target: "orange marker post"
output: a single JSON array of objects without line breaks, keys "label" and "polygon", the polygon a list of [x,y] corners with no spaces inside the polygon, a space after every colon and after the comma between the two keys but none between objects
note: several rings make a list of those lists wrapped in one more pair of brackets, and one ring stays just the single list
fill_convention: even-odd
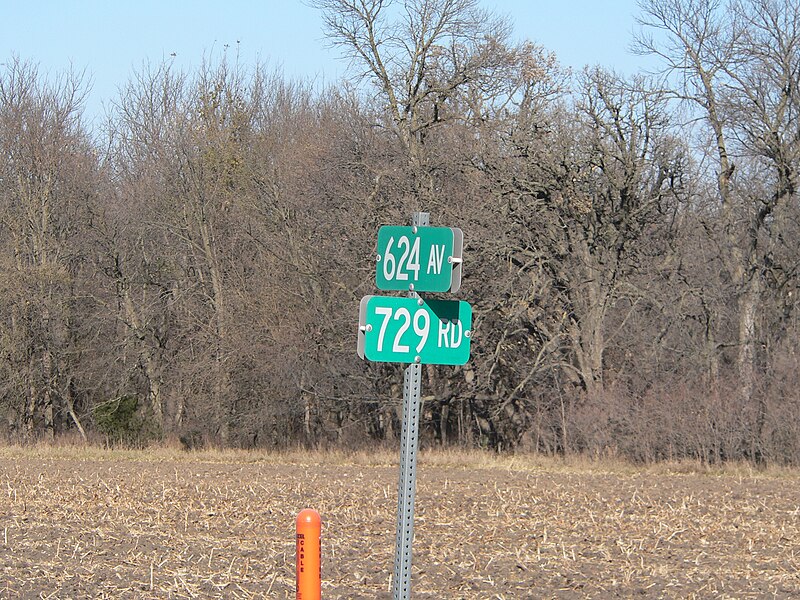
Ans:
[{"label": "orange marker post", "polygon": [[321,518],[318,512],[312,509],[304,509],[298,515],[296,521],[296,600],[321,600]]}]

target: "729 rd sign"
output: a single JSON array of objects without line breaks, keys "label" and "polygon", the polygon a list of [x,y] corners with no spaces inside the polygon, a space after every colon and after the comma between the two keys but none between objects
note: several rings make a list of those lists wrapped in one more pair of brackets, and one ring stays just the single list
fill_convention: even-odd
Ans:
[{"label": "729 rd sign", "polygon": [[379,290],[429,292],[456,292],[460,286],[463,245],[463,234],[459,228],[402,226],[384,226],[379,229],[378,238],[376,272],[376,284]]},{"label": "729 rd sign", "polygon": [[467,302],[446,300],[425,300],[418,298],[375,296],[365,296],[360,302],[358,350],[359,356],[370,361],[454,365],[464,365],[469,358],[472,317],[472,308]]}]

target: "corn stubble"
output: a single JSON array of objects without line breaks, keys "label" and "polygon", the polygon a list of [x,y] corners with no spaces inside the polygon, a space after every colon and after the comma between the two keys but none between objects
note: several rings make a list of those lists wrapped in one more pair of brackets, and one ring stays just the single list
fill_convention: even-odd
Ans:
[{"label": "corn stubble", "polygon": [[[0,454],[0,588],[3,598],[294,598],[294,524],[297,511],[309,505],[323,516],[323,598],[390,598],[397,472],[391,456],[225,453],[184,454],[175,452],[107,453],[80,450],[4,449]],[[422,453],[419,468],[412,587],[415,599],[607,598],[611,596],[657,598],[724,598],[797,597],[800,593],[800,510],[797,473],[754,474],[745,470],[717,473],[632,468],[628,466],[516,459],[494,460],[485,456]]]}]

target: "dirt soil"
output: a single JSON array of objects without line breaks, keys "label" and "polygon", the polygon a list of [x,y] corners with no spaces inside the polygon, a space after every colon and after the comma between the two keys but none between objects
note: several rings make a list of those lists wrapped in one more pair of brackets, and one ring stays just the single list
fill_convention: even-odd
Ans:
[{"label": "dirt soil", "polygon": [[[389,460],[377,464],[337,461],[203,455],[96,454],[86,459],[78,452],[51,455],[7,449],[0,453],[0,598],[294,598],[294,520],[301,508],[315,507],[323,516],[323,599],[389,599],[394,547],[398,467]],[[412,599],[628,598],[799,598],[800,592],[800,474],[700,474],[621,468],[545,466],[469,466],[424,460],[419,460],[413,564]]]}]

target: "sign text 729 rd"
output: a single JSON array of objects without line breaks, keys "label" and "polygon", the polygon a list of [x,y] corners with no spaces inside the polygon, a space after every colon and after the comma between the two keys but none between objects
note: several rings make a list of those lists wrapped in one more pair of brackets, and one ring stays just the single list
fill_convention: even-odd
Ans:
[{"label": "sign text 729 rd", "polygon": [[468,302],[444,300],[424,300],[420,298],[387,297],[382,296],[365,296],[360,303],[358,355],[370,361],[431,364],[462,365],[469,359],[472,319],[472,310]]}]

